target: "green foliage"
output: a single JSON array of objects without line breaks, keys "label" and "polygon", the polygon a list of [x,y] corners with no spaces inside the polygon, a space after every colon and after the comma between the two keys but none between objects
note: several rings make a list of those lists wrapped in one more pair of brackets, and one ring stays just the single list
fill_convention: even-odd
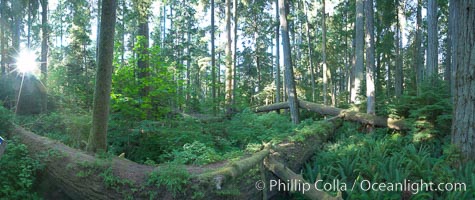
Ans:
[{"label": "green foliage", "polygon": [[98,175],[103,178],[104,184],[109,188],[111,188],[117,191],[117,192],[121,192],[121,187],[124,186],[131,186],[132,184],[132,182],[131,181],[127,179],[123,179],[114,175],[113,172],[112,167],[109,167],[100,174]]},{"label": "green foliage", "polygon": [[254,113],[248,109],[241,113],[237,114],[229,123],[226,127],[226,131],[228,134],[230,141],[242,149],[244,149],[248,143],[254,143],[271,142],[269,141],[277,142],[283,139],[291,134],[294,127],[290,122],[288,116],[278,114],[273,112],[265,114],[259,115]]},{"label": "green foliage", "polygon": [[308,137],[317,134],[322,134],[329,133],[327,130],[332,126],[330,123],[321,121],[317,122],[313,122],[313,120],[304,120],[306,121],[302,121],[296,129],[295,131],[295,135],[291,136],[291,140],[296,141],[302,142]]},{"label": "green foliage", "polygon": [[450,95],[447,84],[443,81],[438,79],[432,79],[424,82],[420,87],[420,94],[415,96],[407,95],[403,95],[399,101],[395,106],[393,114],[401,117],[408,118],[413,122],[412,131],[415,135],[415,140],[419,141],[424,140],[440,140],[448,137],[450,132],[452,119],[452,105],[450,101]]},{"label": "green foliage", "polygon": [[37,171],[43,168],[39,161],[29,156],[27,148],[24,144],[21,144],[15,139],[8,141],[8,146],[4,154],[0,160],[0,199],[39,199],[38,195],[32,192],[32,188],[34,183],[36,179],[36,175]]},{"label": "green foliage", "polygon": [[12,115],[10,111],[6,109],[2,106],[2,102],[0,100],[0,136],[5,135],[12,127],[11,121],[12,119]]},{"label": "green foliage", "polygon": [[167,190],[171,192],[175,195],[178,193],[183,191],[188,183],[190,178],[190,174],[184,166],[178,163],[174,162],[169,162],[158,169],[154,171],[149,175],[148,182],[149,185],[154,185],[158,187],[162,186],[166,187]]},{"label": "green foliage", "polygon": [[[460,167],[460,154],[451,144],[443,144],[444,154],[433,153],[439,151],[440,146],[429,143],[414,143],[411,135],[404,136],[398,133],[389,135],[386,130],[378,130],[369,135],[356,132],[358,127],[346,122],[337,135],[338,140],[334,143],[326,146],[324,150],[316,155],[314,160],[306,164],[304,175],[308,180],[313,181],[320,175],[324,182],[332,182],[335,178],[346,184],[350,189],[355,181],[368,180],[374,183],[402,182],[406,180],[417,181],[422,179],[426,182],[443,183],[452,183],[461,182],[470,186],[475,180],[474,175],[460,175],[466,173],[473,173],[474,163],[467,163]],[[425,199],[429,197],[437,199],[470,199],[475,197],[475,190],[468,186],[466,192],[432,192],[420,191],[411,197],[415,199]],[[380,192],[355,190],[344,192],[345,199],[400,199],[403,192]]]},{"label": "green foliage", "polygon": [[185,164],[192,164],[201,165],[210,163],[218,161],[222,159],[222,157],[213,149],[198,141],[196,141],[192,143],[188,143],[183,146],[183,150],[179,151],[173,151],[173,156],[176,161],[181,162]]},{"label": "green foliage", "polygon": [[92,120],[91,119],[91,114],[87,112],[82,111],[79,109],[71,110],[73,109],[66,109],[61,112],[52,112],[47,114],[43,114],[34,116],[16,116],[17,123],[24,127],[34,131],[37,134],[45,136],[62,142],[65,144],[78,149],[85,149],[87,142]]},{"label": "green foliage", "polygon": [[[112,83],[113,87],[111,97],[112,102],[111,107],[112,112],[119,113],[123,119],[138,121],[141,120],[147,120],[160,119],[170,112],[170,103],[180,98],[175,96],[176,92],[177,82],[174,81],[172,68],[170,69],[169,64],[164,62],[160,56],[160,50],[158,46],[154,46],[146,50],[151,55],[147,58],[150,64],[149,68],[145,69],[139,69],[150,75],[137,79],[137,59],[130,59],[128,63],[118,68],[114,71]],[[143,38],[139,38],[134,50],[139,51],[143,48],[139,44]],[[145,88],[150,88],[150,92],[144,97],[141,91]],[[139,59],[145,59],[143,55]]]}]

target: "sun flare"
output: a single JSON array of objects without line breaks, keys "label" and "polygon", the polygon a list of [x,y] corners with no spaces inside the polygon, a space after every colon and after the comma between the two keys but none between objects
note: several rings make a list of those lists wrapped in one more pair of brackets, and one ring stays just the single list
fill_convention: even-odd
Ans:
[{"label": "sun flare", "polygon": [[29,50],[22,50],[18,55],[16,59],[16,69],[21,73],[33,73],[38,68],[38,64],[36,61],[37,56],[36,56],[34,52]]}]

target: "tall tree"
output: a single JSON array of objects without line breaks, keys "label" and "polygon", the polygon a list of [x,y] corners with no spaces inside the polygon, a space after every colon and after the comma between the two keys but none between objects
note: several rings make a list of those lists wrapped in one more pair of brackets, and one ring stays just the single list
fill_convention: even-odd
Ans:
[{"label": "tall tree", "polygon": [[[47,70],[48,42],[49,37],[48,18],[48,0],[41,0],[42,16],[42,31],[41,52],[41,64],[40,68],[41,72],[41,77],[43,84],[47,84]],[[47,97],[46,93],[42,93],[42,112],[46,112],[47,110]]]},{"label": "tall tree", "polygon": [[401,2],[397,1],[396,6],[397,13],[396,32],[396,58],[395,79],[395,96],[398,97],[402,95],[403,89],[403,49],[402,44],[403,32],[405,21],[404,8],[405,4],[405,0]]},{"label": "tall tree", "polygon": [[428,36],[427,41],[428,39],[427,56],[427,66],[426,71],[427,77],[432,78],[432,77],[437,75],[438,73],[438,42],[437,23],[438,19],[437,18],[437,0],[428,0],[428,7],[427,11],[428,19]]},{"label": "tall tree", "polygon": [[324,105],[328,105],[327,97],[328,95],[328,74],[329,70],[327,69],[327,65],[326,46],[326,23],[325,0],[323,0],[322,3],[322,52],[323,78],[323,97]]},{"label": "tall tree", "polygon": [[314,69],[313,58],[313,53],[312,49],[313,49],[311,40],[310,29],[310,21],[308,17],[309,11],[309,9],[306,3],[307,2],[303,2],[304,5],[306,28],[308,52],[309,57],[308,55],[309,70],[311,86],[312,100],[314,103],[316,100],[315,73]]},{"label": "tall tree", "polygon": [[140,93],[141,97],[147,97],[150,91],[150,87],[146,80],[150,77],[149,60],[149,54],[148,50],[149,46],[149,24],[148,20],[149,16],[149,9],[151,5],[151,0],[134,0],[134,4],[136,11],[138,15],[138,32],[137,36],[138,40],[139,48],[137,63],[138,71],[138,76],[141,86],[141,91]]},{"label": "tall tree", "polygon": [[475,2],[471,0],[462,0],[458,1],[453,1],[457,9],[457,22],[452,21],[459,24],[456,33],[457,37],[456,46],[454,54],[457,58],[455,88],[454,95],[454,111],[452,127],[452,143],[459,147],[463,156],[468,160],[475,160],[475,133],[475,100],[475,78],[475,50]]},{"label": "tall tree", "polygon": [[276,57],[275,62],[276,68],[275,75],[276,95],[276,103],[279,103],[281,100],[281,82],[280,77],[281,79],[280,70],[280,37],[279,39],[280,34],[279,31],[280,33],[279,27],[280,29],[279,13],[279,9],[278,1],[280,0],[275,0],[275,12],[276,24],[275,33]]},{"label": "tall tree", "polygon": [[106,151],[107,149],[107,133],[109,110],[111,86],[112,82],[112,68],[114,45],[115,24],[116,18],[116,0],[102,0],[102,12],[100,28],[100,41],[98,50],[99,58],[97,66],[96,79],[94,94],[92,124],[87,150],[91,152]]},{"label": "tall tree", "polygon": [[216,86],[216,69],[215,50],[215,4],[214,0],[211,0],[210,6],[211,8],[211,57],[211,75],[212,83],[211,88],[212,92],[213,112],[215,115],[217,111],[217,105]]},{"label": "tall tree", "polygon": [[449,35],[451,44],[450,46],[450,50],[451,58],[450,62],[451,62],[450,83],[450,85],[451,99],[453,103],[453,99],[455,88],[455,75],[457,63],[457,57],[455,53],[456,49],[456,46],[458,38],[457,34],[458,26],[458,12],[457,14],[458,9],[456,6],[460,5],[455,1],[459,1],[457,0],[450,0],[449,3]]},{"label": "tall tree", "polygon": [[374,77],[375,59],[374,36],[374,17],[373,4],[373,0],[365,0],[365,13],[366,21],[365,19],[366,29],[365,35],[366,45],[366,85],[367,107],[367,114],[375,114],[375,85],[374,81],[375,81]]},{"label": "tall tree", "polygon": [[424,77],[424,69],[423,62],[424,64],[422,53],[423,55],[422,44],[422,13],[421,15],[422,9],[422,0],[418,0],[417,2],[416,19],[416,28],[414,50],[414,57],[413,59],[415,64],[414,69],[416,73],[416,82],[417,94],[420,94],[420,86]]},{"label": "tall tree", "polygon": [[232,45],[231,32],[231,0],[226,0],[225,4],[226,4],[225,12],[226,30],[226,47],[225,51],[226,73],[226,86],[225,91],[226,107],[226,111],[228,114],[232,112],[232,106],[233,100],[232,102],[233,95],[232,97],[233,91],[233,70],[231,49]]},{"label": "tall tree", "polygon": [[237,70],[237,49],[238,29],[238,0],[234,0],[233,3],[233,19],[234,23],[233,30],[233,88],[232,97],[233,105],[235,102],[235,97],[237,85]]},{"label": "tall tree", "polygon": [[0,27],[3,27],[1,28],[0,33],[0,59],[1,59],[0,63],[1,73],[0,75],[5,75],[6,73],[6,42],[7,42],[5,38],[6,34],[5,28],[2,28],[5,27],[6,16],[5,12],[6,6],[5,0],[1,0],[0,5]]},{"label": "tall tree", "polygon": [[289,104],[291,117],[294,124],[299,124],[299,112],[297,95],[292,64],[290,45],[289,30],[287,17],[288,13],[288,5],[286,0],[279,0],[280,19],[281,29],[283,48],[283,53],[285,72],[285,86],[288,93],[288,102]]},{"label": "tall tree", "polygon": [[356,96],[360,93],[361,85],[363,80],[364,58],[364,52],[363,54],[364,46],[364,21],[363,17],[364,13],[364,4],[363,0],[356,0],[356,14],[355,33],[355,57],[354,80],[353,88],[351,91],[351,101],[355,103],[360,103]]}]

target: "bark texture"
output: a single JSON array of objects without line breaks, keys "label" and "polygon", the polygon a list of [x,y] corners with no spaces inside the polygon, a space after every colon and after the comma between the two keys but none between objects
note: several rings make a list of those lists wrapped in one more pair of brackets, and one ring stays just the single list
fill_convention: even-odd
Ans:
[{"label": "bark texture", "polygon": [[354,103],[358,103],[360,102],[357,96],[360,92],[361,84],[363,80],[364,58],[364,18],[363,20],[364,12],[364,4],[363,0],[356,0],[356,20],[355,27],[356,31],[355,40],[355,57],[354,82],[354,90],[351,91],[351,101]]},{"label": "bark texture", "polygon": [[475,160],[475,78],[475,2],[471,0],[462,0],[458,1],[455,1],[457,9],[458,18],[456,19],[458,22],[456,50],[455,54],[457,62],[456,63],[456,73],[454,97],[454,109],[452,129],[452,143],[459,147],[463,156],[469,160]]},{"label": "bark texture", "polygon": [[287,19],[287,0],[279,0],[280,19],[283,48],[284,63],[285,71],[285,85],[288,95],[288,100],[292,121],[294,124],[298,124],[300,120],[299,119],[298,101],[294,78],[294,74],[292,64],[290,46],[289,29]]},{"label": "bark texture", "polygon": [[367,114],[375,114],[375,80],[374,76],[375,60],[374,35],[374,25],[373,0],[366,0],[365,3],[366,27],[365,34],[366,34],[365,38],[366,42],[366,85],[367,107]]},{"label": "bark texture", "polygon": [[438,44],[437,21],[437,0],[428,0],[428,7],[427,11],[428,21],[428,36],[427,41],[428,39],[427,58],[427,64],[426,73],[428,78],[432,78],[438,74]]},{"label": "bark texture", "polygon": [[107,150],[107,130],[109,117],[110,96],[112,81],[112,68],[114,44],[115,25],[116,17],[116,7],[117,5],[116,0],[104,0],[102,3],[102,10],[100,34],[100,39],[98,57],[99,57],[96,75],[96,79],[93,104],[93,111],[92,126],[87,149],[92,152],[105,151]]}]

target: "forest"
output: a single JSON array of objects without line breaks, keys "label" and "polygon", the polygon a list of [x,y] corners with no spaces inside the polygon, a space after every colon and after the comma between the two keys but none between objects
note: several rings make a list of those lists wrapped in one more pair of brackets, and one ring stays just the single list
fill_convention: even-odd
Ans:
[{"label": "forest", "polygon": [[120,0],[0,0],[0,200],[21,199],[92,199],[420,199],[475,199],[475,0]]}]

